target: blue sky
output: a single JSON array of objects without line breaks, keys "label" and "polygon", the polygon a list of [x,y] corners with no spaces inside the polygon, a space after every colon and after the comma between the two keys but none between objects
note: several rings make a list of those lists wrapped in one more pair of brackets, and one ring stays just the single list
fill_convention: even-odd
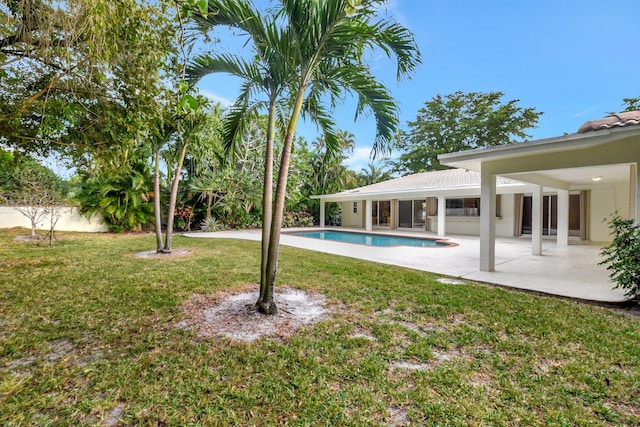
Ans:
[{"label": "blue sky", "polygon": [[[603,117],[606,111],[620,111],[623,98],[640,96],[640,56],[636,50],[640,39],[637,27],[640,14],[640,0],[390,0],[386,12],[413,32],[422,54],[423,62],[411,80],[395,83],[395,63],[386,58],[372,55],[370,63],[373,71],[390,89],[399,105],[401,127],[405,128],[425,102],[438,94],[445,95],[456,91],[471,92],[501,91],[505,94],[503,102],[518,98],[520,107],[532,107],[543,113],[537,128],[528,131],[534,140],[575,132],[584,121]],[[355,134],[356,150],[347,165],[357,170],[367,165],[375,133],[373,120],[361,118],[354,124],[354,103],[348,101],[333,113],[340,128]],[[203,79],[199,85],[202,92],[213,99],[231,102],[238,94],[238,82],[227,76],[214,75]],[[311,142],[319,135],[316,127],[302,123],[297,132]],[[224,38],[218,48],[237,46],[236,42]]]}]

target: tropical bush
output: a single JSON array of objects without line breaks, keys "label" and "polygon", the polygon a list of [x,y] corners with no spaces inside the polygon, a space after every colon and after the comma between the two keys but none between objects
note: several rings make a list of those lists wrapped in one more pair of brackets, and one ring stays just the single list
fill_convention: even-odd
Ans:
[{"label": "tropical bush", "polygon": [[616,214],[612,218],[609,223],[609,227],[612,231],[614,238],[611,244],[603,248],[601,254],[606,258],[598,264],[607,264],[607,268],[610,272],[611,279],[618,284],[613,288],[620,288],[624,290],[627,297],[636,299],[640,298],[640,225],[636,224],[634,220],[630,219],[625,219]]},{"label": "tropical bush", "polygon": [[285,227],[310,227],[314,225],[314,219],[312,215],[307,210],[303,210],[298,212],[287,212],[283,215],[282,226]]},{"label": "tropical bush", "polygon": [[174,229],[177,229],[181,231],[191,231],[191,225],[194,219],[195,214],[192,206],[184,206],[181,202],[176,208],[174,215],[175,220],[174,225]]},{"label": "tropical bush", "polygon": [[115,177],[86,177],[78,186],[75,192],[75,197],[80,205],[79,212],[89,217],[98,211],[102,212],[109,229],[114,232],[133,231],[141,231],[146,224],[153,224],[154,218],[154,210],[149,196],[152,184],[152,178],[144,170],[133,170],[126,174]]}]

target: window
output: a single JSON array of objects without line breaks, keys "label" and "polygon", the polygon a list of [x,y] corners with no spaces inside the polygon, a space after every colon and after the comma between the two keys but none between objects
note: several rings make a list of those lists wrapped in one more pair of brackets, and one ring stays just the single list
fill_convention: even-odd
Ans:
[{"label": "window", "polygon": [[480,214],[479,205],[480,207],[480,198],[461,198],[457,199],[446,199],[446,216],[479,216]]},{"label": "window", "polygon": [[[455,199],[446,199],[446,216],[465,216],[476,217],[480,216],[480,198],[457,198]],[[496,217],[501,217],[501,196],[496,194]]]},{"label": "window", "polygon": [[358,203],[359,202],[355,201],[353,203],[353,213],[356,214],[358,213]]},{"label": "window", "polygon": [[391,203],[390,199],[385,201],[379,201],[379,208],[378,225],[383,226],[391,226]]},{"label": "window", "polygon": [[391,203],[390,199],[385,201],[372,201],[372,225],[376,226],[390,226],[391,216]]}]

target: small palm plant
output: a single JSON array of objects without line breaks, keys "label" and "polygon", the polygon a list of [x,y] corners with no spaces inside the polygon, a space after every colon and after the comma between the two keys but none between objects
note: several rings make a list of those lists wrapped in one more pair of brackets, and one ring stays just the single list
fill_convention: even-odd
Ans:
[{"label": "small palm plant", "polygon": [[208,217],[201,221],[200,226],[201,231],[208,232],[215,232],[224,230],[225,228],[223,224],[215,218],[211,217]]}]

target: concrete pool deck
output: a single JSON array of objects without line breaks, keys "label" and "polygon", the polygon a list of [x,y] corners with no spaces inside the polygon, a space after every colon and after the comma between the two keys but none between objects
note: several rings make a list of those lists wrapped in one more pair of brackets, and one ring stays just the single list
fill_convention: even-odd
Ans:
[{"label": "concrete pool deck", "polygon": [[[374,247],[289,235],[282,233],[281,244],[289,246],[430,272],[459,278],[540,293],[591,301],[610,303],[620,303],[626,300],[623,290],[614,289],[605,266],[597,264],[601,260],[600,251],[603,245],[580,242],[570,242],[569,246],[558,247],[554,240],[543,240],[543,256],[531,255],[531,241],[526,238],[496,238],[496,263],[494,272],[479,272],[479,238],[475,236],[446,236],[448,240],[459,245],[448,247]],[[241,230],[210,233],[200,232],[184,234],[190,237],[239,239],[261,241],[261,230]],[[432,234],[423,232],[403,232],[395,230],[387,233],[412,237],[436,237]],[[287,229],[283,231],[318,230],[319,229]],[[336,228],[335,230],[358,231]]]}]

